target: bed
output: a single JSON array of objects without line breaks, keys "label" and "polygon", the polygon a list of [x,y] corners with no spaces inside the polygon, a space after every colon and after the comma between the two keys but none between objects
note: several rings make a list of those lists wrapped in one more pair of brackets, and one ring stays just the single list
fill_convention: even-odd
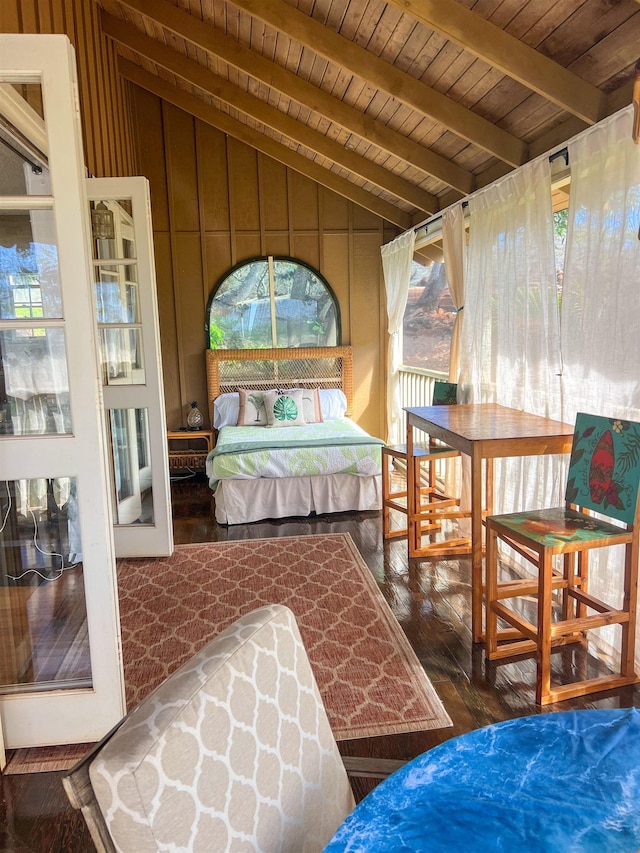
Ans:
[{"label": "bed", "polygon": [[206,471],[215,499],[215,518],[221,524],[245,523],[264,519],[352,511],[380,510],[381,504],[381,448],[385,442],[368,434],[351,419],[353,396],[353,356],[351,346],[332,347],[229,350],[206,350],[209,401],[216,442],[206,461]]}]

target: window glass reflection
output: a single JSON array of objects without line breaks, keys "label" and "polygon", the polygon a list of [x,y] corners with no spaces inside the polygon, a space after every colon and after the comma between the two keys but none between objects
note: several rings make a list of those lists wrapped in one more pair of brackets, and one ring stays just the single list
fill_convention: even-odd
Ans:
[{"label": "window glass reflection", "polygon": [[100,332],[100,343],[103,385],[132,384],[145,384],[145,374],[142,355],[142,342],[141,331],[138,327],[134,329],[127,327],[101,327]]},{"label": "window glass reflection", "polygon": [[104,199],[90,202],[90,212],[93,242],[93,256],[95,260],[108,260],[135,259],[136,255],[131,199]]},{"label": "window glass reflection", "polygon": [[50,195],[50,187],[48,165],[48,145],[43,106],[42,91],[39,83],[19,83],[0,82],[0,195]]},{"label": "window glass reflection", "polygon": [[24,211],[0,211],[0,319],[22,319],[34,317],[62,318],[62,307],[55,228],[53,210],[28,210]]},{"label": "window glass reflection", "polygon": [[137,276],[136,264],[132,265],[102,265],[95,268],[96,307],[98,323],[140,323]]},{"label": "window glass reflection", "polygon": [[71,433],[71,422],[66,354],[64,331],[58,328],[47,329],[34,327],[0,331],[0,435],[25,435]]},{"label": "window glass reflection", "polygon": [[153,524],[154,518],[150,457],[148,415],[148,409],[110,409],[109,414],[109,423],[111,438],[112,463],[114,474],[114,502],[116,510],[116,525],[138,524]]},{"label": "window glass reflection", "polygon": [[267,258],[244,262],[233,269],[221,279],[211,295],[208,307],[207,326],[208,347],[212,349],[225,348],[232,349],[278,347],[333,346],[340,341],[340,320],[337,302],[329,285],[320,274],[304,263],[292,258]]},{"label": "window glass reflection", "polygon": [[3,615],[3,642],[0,648],[0,693],[35,691],[53,688],[62,689],[91,687],[91,671],[75,478],[62,477],[0,481],[0,599]]}]

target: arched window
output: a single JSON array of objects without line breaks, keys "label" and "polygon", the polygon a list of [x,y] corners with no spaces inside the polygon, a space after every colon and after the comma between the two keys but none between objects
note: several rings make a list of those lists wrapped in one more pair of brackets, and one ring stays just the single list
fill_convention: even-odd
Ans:
[{"label": "arched window", "polygon": [[341,341],[340,316],[337,301],[329,285],[321,274],[306,264],[293,258],[269,256],[246,261],[234,267],[222,277],[212,291],[207,310],[207,346],[212,349],[279,348],[340,345]]}]

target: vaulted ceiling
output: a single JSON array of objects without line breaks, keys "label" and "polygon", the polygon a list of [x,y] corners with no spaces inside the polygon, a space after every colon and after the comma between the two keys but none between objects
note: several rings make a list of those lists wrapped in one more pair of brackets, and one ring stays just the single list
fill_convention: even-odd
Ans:
[{"label": "vaulted ceiling", "polygon": [[374,212],[401,228],[407,228],[536,156],[553,149],[583,129],[631,103],[636,64],[640,56],[640,0],[317,0],[100,0],[103,31],[118,45],[120,71],[125,78]]}]

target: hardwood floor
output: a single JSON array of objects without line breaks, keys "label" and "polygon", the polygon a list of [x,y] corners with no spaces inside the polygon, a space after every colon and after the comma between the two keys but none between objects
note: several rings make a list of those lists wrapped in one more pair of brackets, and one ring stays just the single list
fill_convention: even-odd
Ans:
[{"label": "hardwood floor", "polygon": [[[334,532],[349,532],[402,626],[453,721],[453,727],[447,730],[341,742],[341,750],[346,754],[408,759],[446,739],[500,720],[543,712],[533,701],[534,667],[531,660],[509,661],[486,665],[482,648],[470,643],[470,573],[469,560],[407,561],[405,541],[382,544],[380,513],[358,513],[222,527],[214,522],[209,488],[202,478],[173,482],[174,531],[176,544],[211,541]],[[0,822],[0,853],[82,853],[93,849],[83,818],[68,805],[58,773],[1,777]],[[640,706],[640,687],[635,686],[545,708],[544,713],[572,708]],[[598,662],[566,649],[554,657],[555,667],[599,666]],[[357,782],[357,796],[363,795],[372,782]]]}]

